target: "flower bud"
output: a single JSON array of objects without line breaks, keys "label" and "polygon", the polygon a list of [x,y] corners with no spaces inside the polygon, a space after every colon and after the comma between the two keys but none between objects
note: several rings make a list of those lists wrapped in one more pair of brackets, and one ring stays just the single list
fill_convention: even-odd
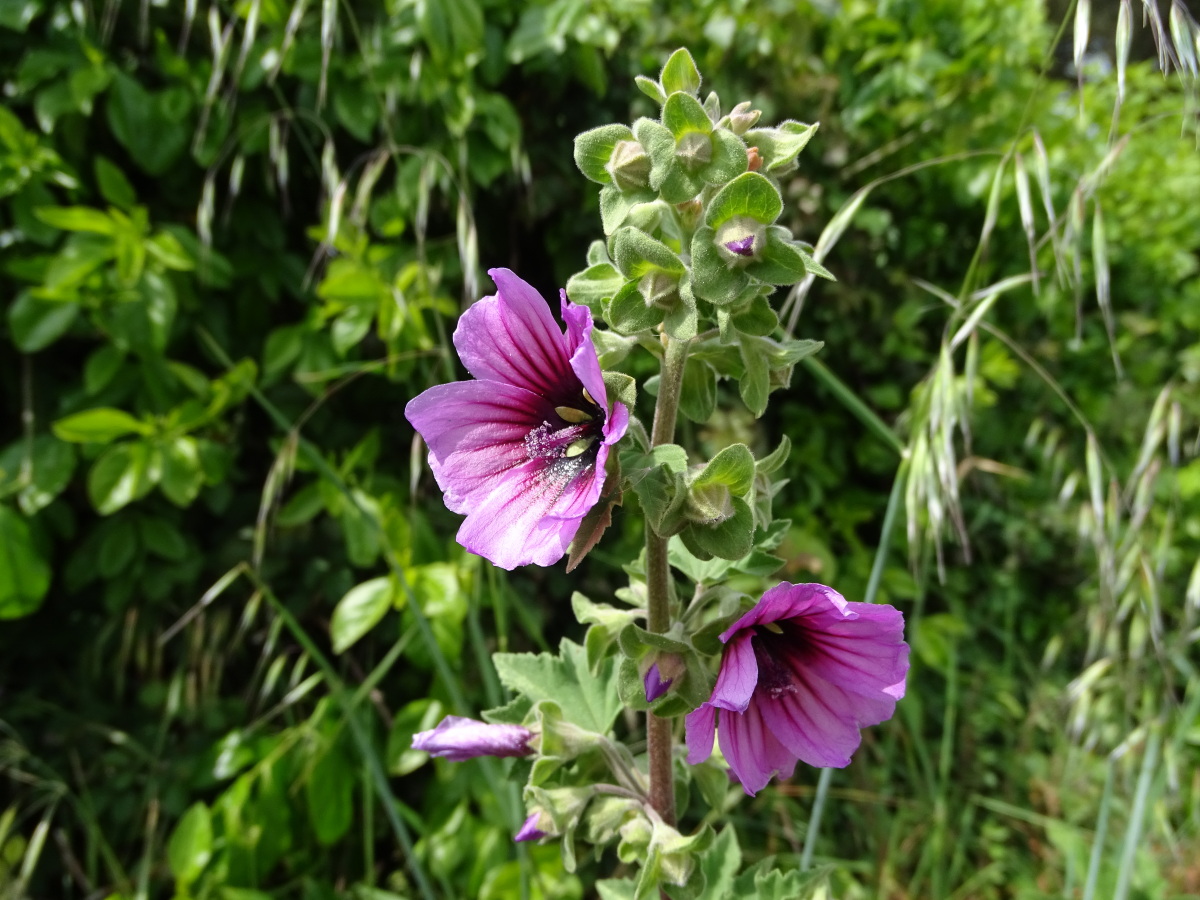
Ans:
[{"label": "flower bud", "polygon": [[626,192],[638,190],[648,186],[651,163],[642,145],[637,140],[623,140],[616,143],[608,162],[605,167],[619,191]]},{"label": "flower bud", "polygon": [[692,487],[689,491],[685,511],[686,518],[703,525],[716,525],[729,519],[735,514],[731,491],[727,485],[719,483],[712,483],[699,487]]},{"label": "flower bud", "polygon": [[760,257],[766,237],[766,226],[755,220],[745,216],[735,216],[717,229],[714,243],[727,265],[738,267],[743,266]]},{"label": "flower bud", "polygon": [[747,153],[748,161],[748,171],[754,172],[759,171],[762,167],[764,160],[756,146],[748,147]]},{"label": "flower bud", "polygon": [[694,172],[707,166],[712,161],[712,142],[709,135],[694,131],[683,135],[676,144],[675,157],[687,170]]},{"label": "flower bud", "polygon": [[645,672],[644,682],[645,695],[647,702],[652,702],[666,693],[670,687],[673,679],[662,679],[659,667],[656,662]]},{"label": "flower bud", "polygon": [[513,838],[514,842],[520,842],[533,841],[548,836],[549,832],[541,830],[538,826],[542,817],[542,813],[534,813],[527,818],[521,827]]},{"label": "flower bud", "polygon": [[480,756],[515,757],[530,755],[533,751],[527,744],[534,734],[521,726],[504,724],[490,724],[464,717],[448,716],[434,729],[417,733],[413,738],[412,747],[452,761],[460,761]]},{"label": "flower bud", "polygon": [[761,110],[753,109],[750,101],[743,101],[735,106],[729,115],[729,129],[739,136],[744,134],[757,123],[761,116]]},{"label": "flower bud", "polygon": [[686,668],[684,661],[680,655],[676,653],[663,652],[658,654],[654,661],[646,671],[644,677],[645,694],[647,702],[652,702],[667,693],[676,678],[683,674]]},{"label": "flower bud", "polygon": [[677,306],[679,299],[679,278],[660,271],[648,273],[639,280],[638,288],[647,306],[653,306],[666,311],[671,311]]}]

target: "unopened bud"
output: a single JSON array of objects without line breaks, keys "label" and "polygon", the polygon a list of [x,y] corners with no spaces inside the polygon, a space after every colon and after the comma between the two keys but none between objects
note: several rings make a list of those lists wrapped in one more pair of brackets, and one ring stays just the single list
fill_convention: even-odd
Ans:
[{"label": "unopened bud", "polygon": [[709,135],[699,132],[689,132],[679,139],[676,145],[675,156],[689,171],[695,171],[708,165],[712,158],[712,142]]},{"label": "unopened bud", "polygon": [[716,525],[733,517],[735,511],[732,502],[732,496],[728,486],[720,483],[712,483],[699,488],[693,487],[689,491],[684,515],[690,520],[703,525]]},{"label": "unopened bud", "polygon": [[731,131],[738,135],[742,135],[756,124],[761,116],[761,110],[753,109],[750,101],[743,101],[735,106],[729,115],[729,126]]},{"label": "unopened bud", "polygon": [[677,278],[664,272],[652,272],[642,277],[639,282],[638,287],[647,306],[653,306],[668,311],[673,310],[679,302],[679,282]]},{"label": "unopened bud", "polygon": [[623,140],[616,143],[611,156],[605,167],[619,191],[626,192],[642,189],[648,186],[651,163],[641,144],[635,140]]},{"label": "unopened bud", "polygon": [[750,147],[747,152],[748,160],[748,171],[754,172],[759,171],[762,167],[764,160],[757,147]]}]

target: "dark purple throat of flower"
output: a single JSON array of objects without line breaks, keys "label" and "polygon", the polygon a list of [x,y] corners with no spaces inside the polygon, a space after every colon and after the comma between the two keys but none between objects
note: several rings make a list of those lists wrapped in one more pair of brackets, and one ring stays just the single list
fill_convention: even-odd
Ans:
[{"label": "dark purple throat of flower", "polygon": [[765,693],[771,700],[777,700],[785,694],[797,692],[799,685],[798,680],[808,646],[808,638],[805,630],[792,622],[785,620],[753,626],[754,637],[752,645],[758,669],[757,691]]},{"label": "dark purple throat of flower", "polygon": [[547,487],[560,490],[566,488],[580,475],[594,468],[599,450],[604,438],[605,412],[583,388],[575,399],[568,404],[556,406],[552,418],[547,418],[525,436],[524,445],[528,459],[544,461],[539,477]]}]

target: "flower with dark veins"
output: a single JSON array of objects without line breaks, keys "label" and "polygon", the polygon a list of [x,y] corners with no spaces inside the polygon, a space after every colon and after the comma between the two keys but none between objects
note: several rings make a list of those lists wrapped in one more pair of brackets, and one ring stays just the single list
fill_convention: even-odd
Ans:
[{"label": "flower with dark veins", "polygon": [[564,335],[540,294],[508,269],[491,269],[498,292],[475,303],[462,315],[453,338],[462,363],[475,379],[434,386],[409,402],[404,413],[428,445],[430,465],[449,509],[467,516],[456,537],[463,546],[506,570],[525,564],[551,565],[564,555],[583,518],[600,497],[609,449],[625,434],[630,413],[620,401],[609,402],[591,334],[591,311],[561,298]]},{"label": "flower with dark veins", "polygon": [[859,728],[888,720],[904,694],[909,650],[903,639],[903,615],[891,606],[848,601],[825,585],[782,583],[767,591],[758,603],[720,636],[725,647],[716,684],[710,699],[685,717],[689,764],[701,763],[711,755],[715,729],[723,755],[748,794],[753,795],[775,775],[790,777],[798,760],[819,767],[845,767],[861,741]]}]

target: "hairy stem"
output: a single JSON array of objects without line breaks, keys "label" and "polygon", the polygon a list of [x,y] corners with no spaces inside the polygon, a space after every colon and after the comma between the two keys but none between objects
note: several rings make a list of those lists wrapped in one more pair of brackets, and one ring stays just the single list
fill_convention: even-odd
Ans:
[{"label": "hairy stem", "polygon": [[[671,825],[675,824],[672,739],[672,722],[649,713],[647,724],[647,735],[651,804],[663,821]],[[681,387],[689,342],[664,337],[665,349],[651,439],[654,446],[673,442]],[[667,539],[657,535],[647,524],[646,533],[646,568],[648,603],[647,619],[649,632],[662,633],[670,628],[669,596],[670,592]]]}]

